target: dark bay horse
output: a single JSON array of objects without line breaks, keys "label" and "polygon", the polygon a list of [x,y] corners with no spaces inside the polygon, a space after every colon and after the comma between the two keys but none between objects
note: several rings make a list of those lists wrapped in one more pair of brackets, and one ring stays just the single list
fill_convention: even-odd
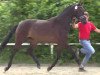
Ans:
[{"label": "dark bay horse", "polygon": [[5,69],[6,72],[11,66],[12,65],[12,61],[15,55],[18,51],[21,46],[21,44],[27,40],[30,44],[29,48],[27,50],[28,53],[33,59],[37,64],[37,67],[40,68],[40,64],[38,60],[35,55],[34,55],[32,51],[33,51],[33,50],[37,45],[37,43],[56,43],[58,44],[56,52],[57,52],[57,56],[55,60],[52,64],[53,65],[49,66],[47,70],[50,71],[56,64],[61,55],[63,49],[65,48],[71,53],[78,65],[80,64],[79,58],[78,58],[73,50],[68,44],[68,33],[70,28],[70,24],[73,17],[75,17],[81,21],[82,23],[86,23],[86,18],[84,16],[84,9],[80,3],[78,4],[74,4],[69,6],[65,9],[64,10],[61,14],[55,17],[45,20],[29,19],[22,21],[17,25],[12,28],[12,29],[4,40],[1,44],[0,50],[1,52],[3,48],[4,49],[6,45],[9,41],[13,34],[15,33],[15,45],[12,51],[9,62],[8,61],[8,65]]}]

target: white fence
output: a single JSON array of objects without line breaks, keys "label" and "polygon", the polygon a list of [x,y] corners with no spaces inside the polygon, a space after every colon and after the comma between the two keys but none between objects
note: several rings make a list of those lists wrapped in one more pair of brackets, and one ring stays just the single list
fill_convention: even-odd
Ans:
[{"label": "white fence", "polygon": [[[43,44],[39,43],[36,45],[49,45],[50,46],[50,50],[51,54],[53,54],[53,50],[55,45],[58,45],[54,43],[47,43]],[[69,45],[81,45],[78,43],[69,43]],[[7,46],[11,46],[15,45],[15,43],[8,43]],[[29,43],[23,43],[22,46],[24,46],[31,45]],[[1,46],[1,42],[0,44]],[[99,42],[99,44],[100,44],[100,43]]]},{"label": "white fence", "polygon": [[[36,45],[49,45],[50,47],[50,52],[52,57],[53,53],[53,50],[55,45],[58,45],[54,43],[47,43],[43,44],[39,43]],[[69,45],[81,45],[78,43],[69,43]],[[11,46],[15,45],[15,43],[8,43],[7,46]],[[22,46],[24,46],[31,45],[29,43],[23,43]],[[100,43],[93,43],[91,44],[100,45]],[[1,46],[1,42],[0,44]]]}]

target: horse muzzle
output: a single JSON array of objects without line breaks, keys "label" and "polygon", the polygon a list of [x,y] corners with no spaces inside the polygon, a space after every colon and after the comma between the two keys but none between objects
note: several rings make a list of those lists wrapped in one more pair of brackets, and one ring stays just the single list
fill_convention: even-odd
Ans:
[{"label": "horse muzzle", "polygon": [[85,16],[80,16],[79,19],[80,22],[82,22],[82,24],[86,24],[87,23],[86,18]]}]

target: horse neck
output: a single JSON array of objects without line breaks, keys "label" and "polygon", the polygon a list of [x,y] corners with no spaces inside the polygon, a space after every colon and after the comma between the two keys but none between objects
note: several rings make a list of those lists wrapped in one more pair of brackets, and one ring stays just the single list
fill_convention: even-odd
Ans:
[{"label": "horse neck", "polygon": [[64,27],[62,28],[67,32],[65,33],[69,32],[70,28],[70,24],[73,17],[73,13],[71,12],[73,12],[70,7],[66,9],[65,9],[63,13],[62,13],[58,16],[56,18],[57,22],[59,22],[60,27]]},{"label": "horse neck", "polygon": [[72,16],[71,16],[67,14],[68,15],[63,16],[58,18],[59,23],[61,23],[63,25],[68,27],[68,25],[69,27],[72,20]]},{"label": "horse neck", "polygon": [[70,8],[69,6],[68,8],[67,8],[63,11],[64,12],[60,14],[57,18],[58,20],[63,22],[64,23],[70,23],[73,17],[73,13],[71,12],[73,12]]}]

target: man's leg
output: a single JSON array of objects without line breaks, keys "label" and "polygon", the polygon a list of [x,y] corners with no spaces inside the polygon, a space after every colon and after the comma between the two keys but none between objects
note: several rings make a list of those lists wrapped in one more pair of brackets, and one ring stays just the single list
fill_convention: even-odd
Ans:
[{"label": "man's leg", "polygon": [[81,50],[81,52],[85,54],[85,56],[80,66],[79,70],[82,70],[82,68],[85,72],[84,67],[89,60],[92,54],[94,54],[95,51],[90,42],[90,41],[85,40],[81,40],[80,42],[83,47]]}]

